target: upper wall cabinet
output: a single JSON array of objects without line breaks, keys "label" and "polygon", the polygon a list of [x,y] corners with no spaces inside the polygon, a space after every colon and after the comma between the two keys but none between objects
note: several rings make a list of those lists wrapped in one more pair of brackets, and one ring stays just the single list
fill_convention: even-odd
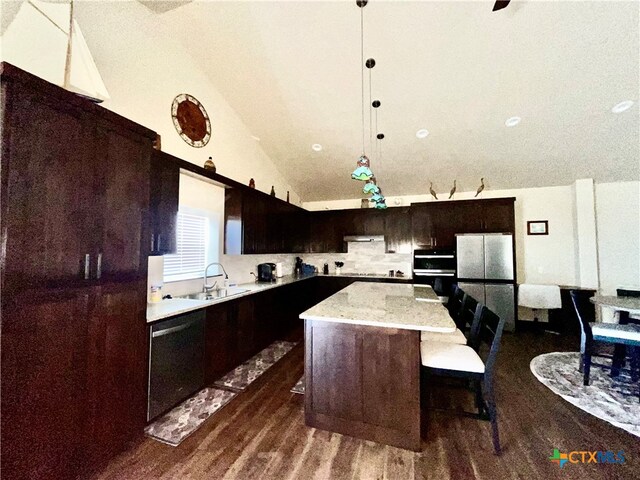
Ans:
[{"label": "upper wall cabinet", "polygon": [[151,248],[153,253],[162,254],[171,254],[177,252],[177,218],[179,206],[180,167],[173,161],[173,157],[166,153],[154,150],[152,155],[151,168]]},{"label": "upper wall cabinet", "polygon": [[232,254],[303,253],[307,250],[309,231],[308,212],[296,206],[252,189],[239,187],[228,188],[225,194],[225,254]]},{"label": "upper wall cabinet", "polygon": [[2,235],[6,248],[3,260],[5,286],[12,289],[62,282],[81,282],[116,275],[120,278],[145,275],[148,241],[149,165],[154,133],[109,111],[9,65],[2,64]]},{"label": "upper wall cabinet", "polygon": [[459,233],[514,233],[515,229],[514,210],[514,197],[507,198],[416,203],[411,205],[411,219],[413,242],[415,248],[428,249],[450,249],[455,248],[455,235]]}]

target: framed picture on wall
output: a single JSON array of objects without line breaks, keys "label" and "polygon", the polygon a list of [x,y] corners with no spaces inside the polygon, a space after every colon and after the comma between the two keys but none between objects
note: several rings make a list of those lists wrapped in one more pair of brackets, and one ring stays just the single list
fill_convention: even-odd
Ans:
[{"label": "framed picture on wall", "polygon": [[527,221],[527,235],[549,235],[548,228],[548,220],[536,220],[534,221]]}]

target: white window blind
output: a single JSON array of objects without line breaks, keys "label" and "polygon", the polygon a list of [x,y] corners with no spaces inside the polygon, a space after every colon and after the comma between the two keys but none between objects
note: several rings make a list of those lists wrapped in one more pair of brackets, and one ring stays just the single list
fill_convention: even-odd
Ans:
[{"label": "white window blind", "polygon": [[208,217],[179,212],[177,219],[177,254],[164,255],[164,277],[183,275],[193,273],[197,273],[201,274],[204,270],[206,261],[207,249]]}]

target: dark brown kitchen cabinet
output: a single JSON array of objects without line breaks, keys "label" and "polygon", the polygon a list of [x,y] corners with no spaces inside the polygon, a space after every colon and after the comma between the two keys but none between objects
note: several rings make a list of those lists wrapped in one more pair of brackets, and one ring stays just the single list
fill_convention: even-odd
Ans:
[{"label": "dark brown kitchen cabinet", "polygon": [[2,223],[6,242],[4,286],[10,289],[31,288],[44,285],[69,285],[111,276],[143,276],[146,272],[149,189],[149,166],[153,132],[14,67],[2,64],[3,135],[2,139],[3,169]]},{"label": "dark brown kitchen cabinet", "polygon": [[180,167],[172,160],[172,156],[154,149],[151,158],[151,187],[150,199],[151,249],[155,254],[169,254],[176,253],[177,245],[177,219],[179,204]]},{"label": "dark brown kitchen cabinet", "polygon": [[96,217],[96,231],[99,235],[95,252],[96,262],[100,262],[98,256],[102,254],[101,261],[102,276],[109,278],[128,276],[135,278],[143,278],[147,268],[147,256],[150,250],[149,232],[150,167],[152,148],[152,138],[142,137],[134,132],[111,123],[100,121],[97,128],[98,139],[96,145],[98,165],[94,167],[99,179],[99,192],[96,204],[100,212]]},{"label": "dark brown kitchen cabinet", "polygon": [[482,210],[483,232],[490,233],[515,233],[515,226],[514,197],[508,198],[501,198],[482,200]]},{"label": "dark brown kitchen cabinet", "polygon": [[428,206],[412,204],[411,209],[411,223],[413,243],[414,247],[420,249],[431,248],[435,248],[435,236],[436,236],[434,219]]},{"label": "dark brown kitchen cabinet", "polygon": [[142,436],[146,421],[147,373],[148,358],[146,328],[146,279],[136,282],[107,284],[93,289],[92,306],[88,320],[88,362],[87,379],[88,411],[87,434],[88,457],[92,464],[102,464],[126,447],[127,443],[133,441]]},{"label": "dark brown kitchen cabinet", "polygon": [[225,196],[225,254],[234,254],[298,253],[307,251],[309,232],[307,212],[299,207],[292,205],[253,189],[247,188],[236,187],[227,189]]},{"label": "dark brown kitchen cabinet", "polygon": [[90,300],[89,289],[51,289],[42,291],[32,290],[14,296],[11,302],[3,302],[1,348],[2,359],[1,398],[2,426],[1,430],[2,454],[2,478],[17,479],[75,478],[85,464],[84,447],[86,443],[85,426],[88,417],[86,387],[87,363],[87,331],[86,326]]},{"label": "dark brown kitchen cabinet", "polygon": [[459,233],[515,233],[514,208],[514,198],[508,198],[433,202],[429,202],[411,205],[412,231],[414,248],[427,249],[455,249],[455,235]]},{"label": "dark brown kitchen cabinet", "polygon": [[6,246],[4,275],[9,286],[27,288],[54,281],[84,278],[84,255],[92,254],[95,248],[94,233],[96,217],[99,213],[94,202],[97,188],[94,172],[96,132],[88,113],[71,105],[61,104],[3,75],[2,79],[4,103],[2,172],[4,188],[2,200],[3,205],[2,220]]},{"label": "dark brown kitchen cabinet", "polygon": [[239,359],[236,348],[236,337],[233,320],[234,310],[234,301],[230,301],[208,307],[206,311],[205,336],[205,384],[211,384],[236,366]]},{"label": "dark brown kitchen cabinet", "polygon": [[384,211],[384,233],[387,253],[412,253],[412,237],[411,212],[409,207],[393,207]]},{"label": "dark brown kitchen cabinet", "polygon": [[145,419],[145,383],[147,362],[145,328],[147,255],[149,251],[149,165],[154,133],[95,104],[7,64],[2,63],[2,169],[0,229],[6,248],[0,250],[2,309],[2,474],[8,478],[73,478],[96,467],[126,447],[128,441],[141,435]]},{"label": "dark brown kitchen cabinet", "polygon": [[2,347],[2,456],[3,478],[70,478],[103,464],[143,433],[146,409],[146,390],[145,281],[130,283],[71,289],[30,290],[14,297],[3,312]]}]

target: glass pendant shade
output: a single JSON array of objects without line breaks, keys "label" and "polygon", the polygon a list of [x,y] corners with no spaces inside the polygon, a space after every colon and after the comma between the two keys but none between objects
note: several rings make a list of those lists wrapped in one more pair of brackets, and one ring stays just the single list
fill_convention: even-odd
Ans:
[{"label": "glass pendant shade", "polygon": [[381,192],[379,192],[372,195],[371,200],[377,203],[386,201],[385,200],[385,197],[383,196]]},{"label": "glass pendant shade", "polygon": [[353,180],[363,181],[367,182],[366,181],[370,180],[373,175],[372,171],[367,167],[359,167],[354,170],[354,171],[351,176]]},{"label": "glass pendant shade", "polygon": [[374,183],[371,183],[371,181],[369,181],[364,185],[363,189],[363,193],[366,194],[376,194],[380,192],[380,188]]}]

